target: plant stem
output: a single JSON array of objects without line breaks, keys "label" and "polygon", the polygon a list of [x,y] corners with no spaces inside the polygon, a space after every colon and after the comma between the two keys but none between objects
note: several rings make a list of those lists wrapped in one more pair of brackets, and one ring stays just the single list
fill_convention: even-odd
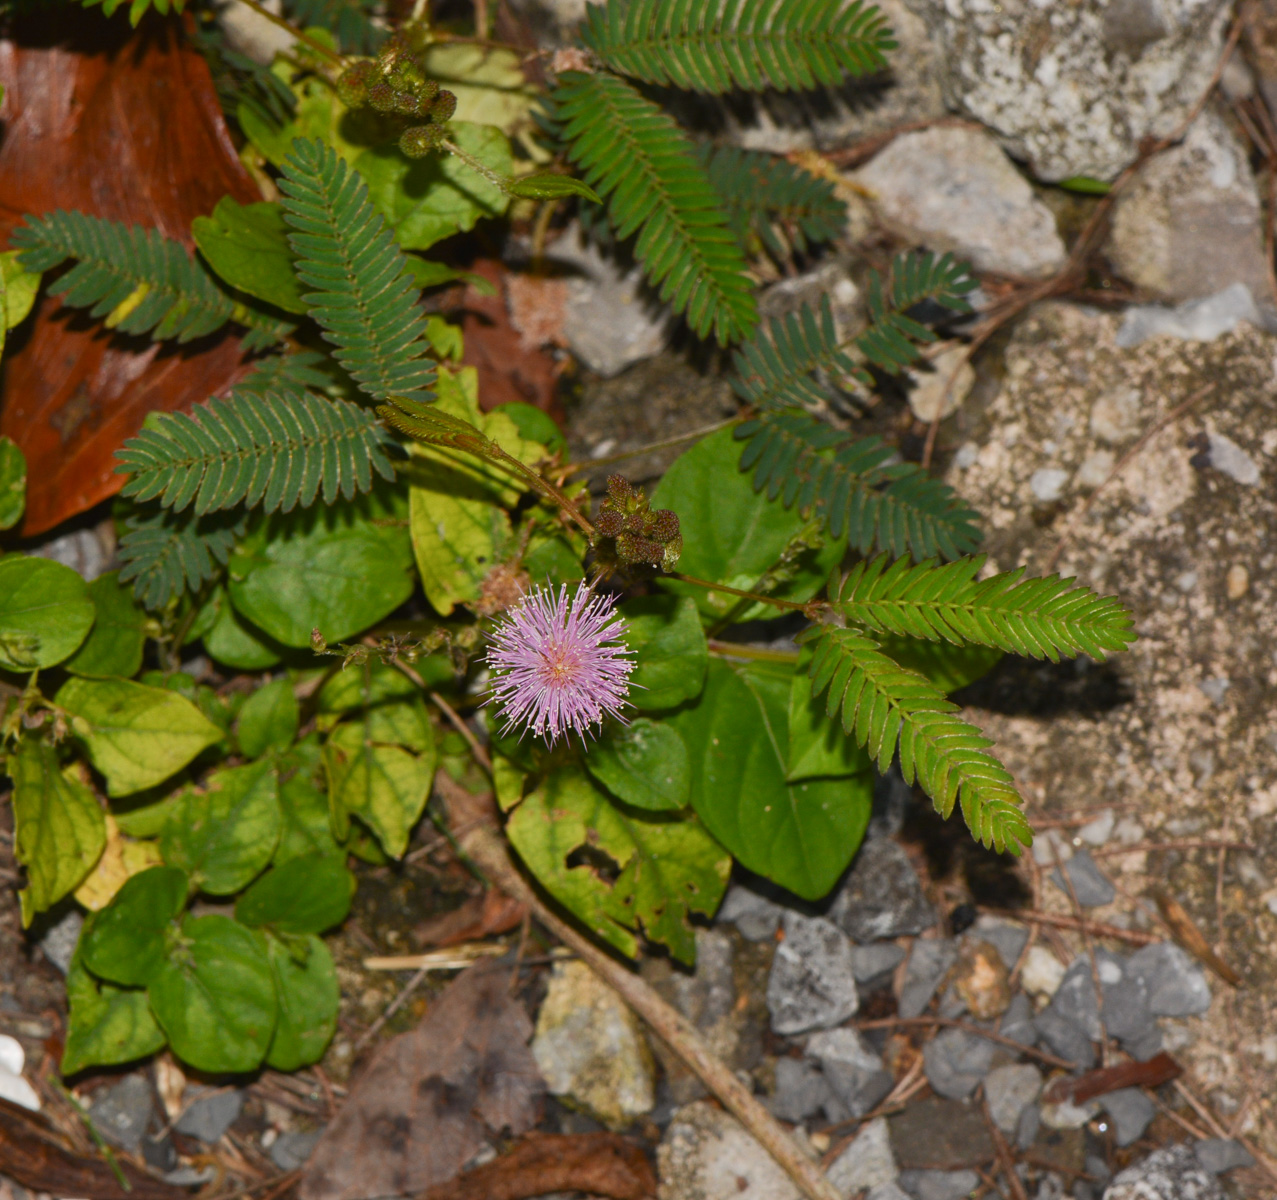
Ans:
[{"label": "plant stem", "polygon": [[743,644],[731,643],[709,638],[708,645],[710,652],[720,657],[740,658],[791,664],[796,663],[799,657],[797,652],[776,651]]},{"label": "plant stem", "polygon": [[579,473],[612,463],[639,456],[661,449],[672,447],[741,423],[745,417],[734,417],[684,434],[650,443],[636,449],[589,460],[569,464],[564,469],[566,474]]},{"label": "plant stem", "polygon": [[817,608],[825,607],[825,601],[811,601],[804,603],[788,601],[754,592],[736,588],[676,572],[671,572],[669,577],[713,591],[719,592],[770,605],[788,611],[795,611],[809,613],[813,606]]},{"label": "plant stem", "polygon": [[319,41],[311,37],[282,17],[272,12],[256,0],[239,0],[244,4],[266,20],[287,32],[297,40],[339,67],[343,62],[343,58]]},{"label": "plant stem", "polygon": [[546,498],[553,502],[589,536],[593,536],[595,531],[592,523],[580,513],[578,509],[562,490],[494,443],[491,443],[496,455],[493,459],[528,481]]}]

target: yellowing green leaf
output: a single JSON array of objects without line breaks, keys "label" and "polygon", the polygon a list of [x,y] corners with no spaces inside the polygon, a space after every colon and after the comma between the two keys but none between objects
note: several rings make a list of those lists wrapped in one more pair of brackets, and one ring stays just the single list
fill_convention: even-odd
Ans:
[{"label": "yellowing green leaf", "polygon": [[36,913],[46,910],[81,883],[101,856],[107,839],[103,812],[92,792],[71,774],[62,772],[54,748],[28,737],[9,758],[8,772],[14,780],[13,805],[15,824],[14,850],[17,860],[27,868],[28,885],[20,894],[22,921],[27,926]]},{"label": "yellowing green leaf", "polygon": [[3,308],[0,314],[0,322],[6,330],[16,327],[28,316],[34,304],[41,280],[41,273],[25,271],[18,261],[22,250],[0,252],[0,292],[3,298]]},{"label": "yellowing green leaf", "polygon": [[97,864],[75,891],[75,900],[91,911],[98,911],[106,907],[129,878],[162,862],[158,846],[153,840],[136,841],[122,834],[113,816],[108,811],[105,815],[106,844]]},{"label": "yellowing green leaf", "polygon": [[532,112],[540,97],[538,89],[528,82],[522,69],[520,55],[508,49],[453,42],[434,44],[426,49],[422,62],[428,75],[457,96],[456,119],[464,122],[497,127],[509,136],[517,138],[525,148],[535,148],[534,161],[544,161],[549,157],[545,147],[530,135],[534,127]]},{"label": "yellowing green leaf", "polygon": [[57,703],[72,716],[72,730],[85,745],[92,764],[106,777],[108,796],[124,796],[161,783],[194,759],[202,751],[221,740],[223,734],[193,703],[172,691],[123,680],[96,680],[71,678],[58,690]]}]

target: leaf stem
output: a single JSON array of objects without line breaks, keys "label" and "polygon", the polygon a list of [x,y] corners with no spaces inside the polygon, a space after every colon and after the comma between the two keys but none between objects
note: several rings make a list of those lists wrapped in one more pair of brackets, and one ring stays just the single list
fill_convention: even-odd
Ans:
[{"label": "leaf stem", "polygon": [[707,642],[710,652],[719,657],[737,658],[776,662],[791,664],[797,662],[799,653],[767,649],[746,644],[732,643],[710,638]]},{"label": "leaf stem", "polygon": [[565,475],[587,471],[598,467],[674,446],[739,424],[747,418],[738,416],[669,438],[650,443],[635,449],[594,459],[571,463],[564,468]]},{"label": "leaf stem", "polygon": [[339,66],[343,64],[342,56],[302,31],[284,18],[272,12],[256,0],[239,0],[246,6],[271,23],[287,32],[297,40],[322,56],[335,65]]},{"label": "leaf stem", "polygon": [[788,601],[751,591],[739,589],[673,571],[668,577],[710,590],[727,594],[762,603],[788,611],[795,611],[810,615],[812,611],[827,607],[826,602],[820,601],[810,601],[803,603]]}]

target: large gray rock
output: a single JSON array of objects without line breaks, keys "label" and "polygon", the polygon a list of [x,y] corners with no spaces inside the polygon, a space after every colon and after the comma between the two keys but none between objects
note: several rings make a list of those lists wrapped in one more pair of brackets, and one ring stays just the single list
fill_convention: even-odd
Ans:
[{"label": "large gray rock", "polygon": [[1215,1177],[1200,1165],[1191,1147],[1185,1144],[1178,1144],[1154,1152],[1119,1173],[1105,1191],[1103,1200],[1223,1200],[1224,1193]]},{"label": "large gray rock", "polygon": [[964,1099],[972,1093],[989,1071],[995,1047],[989,1040],[956,1028],[945,1028],[924,1047],[924,1067],[928,1081],[935,1092],[949,1099]]},{"label": "large gray rock", "polygon": [[1017,1127],[1023,1110],[1037,1099],[1042,1087],[1042,1074],[1033,1064],[1010,1064],[996,1068],[989,1072],[984,1081],[985,1096],[994,1121],[1004,1133],[1013,1134]]},{"label": "large gray rock", "polygon": [[783,910],[782,906],[753,891],[738,884],[731,884],[717,913],[717,920],[733,922],[742,936],[751,941],[759,942],[773,939],[779,927]]},{"label": "large gray rock", "polygon": [[829,917],[859,943],[921,933],[935,923],[935,913],[925,896],[916,873],[903,849],[890,838],[870,838],[864,842],[829,911]]},{"label": "large gray rock", "polygon": [[1241,1143],[1233,1139],[1213,1138],[1198,1141],[1193,1148],[1199,1162],[1207,1171],[1217,1175],[1236,1168],[1253,1166],[1256,1160]]},{"label": "large gray rock", "polygon": [[1211,992],[1203,971],[1181,948],[1170,943],[1155,943],[1142,948],[1127,959],[1127,971],[1146,988],[1149,1008],[1157,1016],[1180,1017],[1204,1013],[1210,1008]]},{"label": "large gray rock", "polygon": [[1184,119],[1208,85],[1219,57],[1223,30],[1231,10],[1230,0],[1083,0],[1067,4],[1025,0],[909,0],[944,46],[944,84],[948,103],[992,128],[1015,158],[1026,160],[1037,177],[1053,181],[1083,175],[1109,180],[1136,158],[1141,139],[1167,135]]},{"label": "large gray rock", "polygon": [[743,1200],[800,1200],[797,1188],[765,1149],[731,1115],[702,1100],[676,1111],[656,1151],[661,1200],[717,1200],[728,1197]]},{"label": "large gray rock", "polygon": [[239,1116],[243,1108],[245,1096],[243,1091],[235,1088],[223,1089],[190,1088],[192,1095],[187,1101],[185,1109],[174,1127],[178,1132],[195,1138],[209,1145],[217,1143]]},{"label": "large gray rock", "polygon": [[1246,148],[1218,115],[1208,109],[1195,121],[1182,143],[1149,161],[1116,204],[1107,253],[1118,273],[1165,300],[1185,300],[1210,296],[1237,282],[1244,284],[1261,304],[1273,309],[1274,299],[1264,262],[1262,207]]},{"label": "large gray rock", "polygon": [[968,260],[979,270],[1033,278],[1049,275],[1063,264],[1067,254],[1052,214],[990,136],[975,129],[939,126],[899,136],[855,175],[856,183],[870,190],[881,220],[906,240],[940,251],[951,251]]},{"label": "large gray rock", "polygon": [[844,1119],[841,1110],[833,1117],[828,1111],[831,1105],[837,1104],[828,1082],[819,1067],[807,1059],[783,1057],[776,1061],[774,1076],[774,1091],[768,1103],[771,1113],[781,1120],[797,1124],[824,1110],[828,1119],[835,1120]]},{"label": "large gray rock", "polygon": [[143,1075],[134,1073],[126,1076],[118,1082],[97,1092],[89,1109],[89,1115],[96,1129],[106,1141],[133,1154],[138,1151],[147,1128],[155,1114],[155,1096],[151,1085]]},{"label": "large gray rock", "polygon": [[[1102,872],[1089,852],[1083,849],[1077,851],[1063,867],[1063,872],[1068,878],[1066,882],[1059,868],[1052,872],[1051,878],[1056,887],[1066,894],[1070,894],[1070,885],[1079,905],[1085,908],[1098,907],[1111,903],[1116,894],[1114,886]],[[1068,478],[1067,472],[1059,472],[1063,477],[1061,488]]]},{"label": "large gray rock", "polygon": [[773,1031],[786,1036],[837,1026],[855,1013],[858,1006],[858,995],[853,972],[851,943],[843,931],[827,919],[786,912],[783,921],[784,939],[777,948],[767,987],[767,1000]]}]

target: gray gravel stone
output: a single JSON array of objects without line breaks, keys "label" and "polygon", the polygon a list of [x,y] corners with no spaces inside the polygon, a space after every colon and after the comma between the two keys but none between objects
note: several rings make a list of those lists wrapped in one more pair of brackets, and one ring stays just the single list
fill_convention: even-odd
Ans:
[{"label": "gray gravel stone", "polygon": [[51,559],[75,570],[88,581],[94,580],[108,568],[111,558],[110,552],[95,529],[80,529],[56,538],[28,551],[30,555]]},{"label": "gray gravel stone", "polygon": [[[1079,904],[1084,907],[1098,907],[1112,902],[1116,893],[1113,884],[1103,875],[1089,851],[1079,848],[1064,866]],[[1058,867],[1051,875],[1052,882],[1067,895],[1068,889]]]},{"label": "gray gravel stone", "polygon": [[223,1090],[217,1089],[197,1097],[188,1103],[174,1127],[178,1132],[194,1137],[209,1145],[218,1142],[238,1117],[244,1105],[244,1093],[238,1089]]},{"label": "gray gravel stone", "polygon": [[1170,943],[1155,943],[1142,948],[1127,959],[1127,970],[1146,987],[1150,1011],[1155,1015],[1177,1017],[1202,1014],[1210,1008],[1211,992],[1202,970],[1181,948]]},{"label": "gray gravel stone", "polygon": [[786,912],[783,919],[784,939],[777,948],[768,982],[767,999],[773,1031],[785,1036],[836,1026],[855,1013],[858,1006],[858,997],[852,966],[851,943],[841,929],[827,919]]},{"label": "gray gravel stone", "polygon": [[962,1200],[980,1184],[979,1176],[972,1170],[945,1171],[941,1170],[907,1170],[900,1173],[898,1184],[916,1200]]},{"label": "gray gravel stone", "polygon": [[879,1185],[871,1189],[866,1195],[865,1200],[910,1200],[909,1194],[902,1189],[897,1182],[893,1180]]},{"label": "gray gravel stone", "polygon": [[829,911],[829,917],[857,942],[866,943],[907,934],[918,934],[935,924],[935,913],[925,897],[916,873],[903,849],[889,838],[875,838],[864,842]]},{"label": "gray gravel stone", "polygon": [[984,1078],[991,1064],[995,1046],[991,1041],[960,1029],[945,1028],[924,1047],[924,1067],[928,1081],[935,1092],[949,1099],[964,1099],[971,1094]]},{"label": "gray gravel stone", "polygon": [[1124,960],[1115,960],[1115,965],[1120,974],[1116,979],[1102,978],[1102,1016],[1107,1033],[1125,1043],[1129,1041],[1137,1042],[1155,1027],[1153,1015],[1148,1003],[1147,989],[1141,979],[1134,974]]},{"label": "gray gravel stone", "polygon": [[1216,1178],[1199,1164],[1192,1148],[1185,1144],[1178,1144],[1154,1152],[1119,1173],[1104,1193],[1104,1200],[1223,1200],[1224,1194]]},{"label": "gray gravel stone", "polygon": [[806,1052],[819,1062],[828,1086],[851,1117],[859,1117],[872,1110],[891,1090],[894,1078],[885,1068],[880,1056],[873,1052],[856,1030],[845,1027],[818,1033],[807,1040]]},{"label": "gray gravel stone", "polygon": [[84,923],[84,916],[79,910],[73,908],[48,929],[38,944],[47,959],[65,976],[68,972],[70,962],[76,948]]},{"label": "gray gravel stone", "polygon": [[829,1084],[821,1070],[809,1060],[784,1057],[777,1060],[775,1067],[775,1089],[768,1106],[778,1119],[792,1123],[800,1123],[827,1107],[833,1097]]},{"label": "gray gravel stone", "polygon": [[774,939],[784,911],[782,906],[755,892],[738,884],[733,884],[729,888],[719,909],[716,919],[734,923],[743,937],[750,941],[761,942]]},{"label": "gray gravel stone", "polygon": [[858,984],[867,984],[893,972],[906,955],[904,949],[893,943],[877,943],[868,945],[853,947],[852,954],[853,973]]},{"label": "gray gravel stone", "polygon": [[89,1114],[97,1130],[106,1141],[131,1153],[138,1152],[144,1134],[155,1112],[155,1097],[150,1083],[140,1074],[130,1074],[118,1082],[97,1092],[89,1109]]},{"label": "gray gravel stone", "polygon": [[1164,1039],[1162,1030],[1154,1024],[1135,1037],[1123,1039],[1121,1043],[1122,1049],[1137,1061],[1148,1061],[1162,1051],[1164,1047]]},{"label": "gray gravel stone", "polygon": [[1189,341],[1211,342],[1223,335],[1235,331],[1243,321],[1262,329],[1266,323],[1248,287],[1240,283],[1235,283],[1213,295],[1174,306],[1158,305],[1137,305],[1126,310],[1115,338],[1118,347],[1130,348],[1154,337],[1167,336]]},{"label": "gray gravel stone", "polygon": [[957,946],[953,939],[924,939],[915,942],[911,950],[908,966],[898,1005],[899,1016],[913,1018],[921,1015],[931,1000],[943,979],[957,959]]},{"label": "gray gravel stone", "polygon": [[1130,1145],[1143,1134],[1155,1115],[1155,1108],[1151,1100],[1141,1088],[1125,1088],[1107,1094],[1100,1098],[1100,1105],[1113,1120],[1115,1140],[1119,1147]]},{"label": "gray gravel stone", "polygon": [[1245,486],[1254,486],[1260,482],[1262,474],[1254,459],[1245,450],[1229,437],[1217,432],[1210,432],[1209,437],[1210,466]]},{"label": "gray gravel stone", "polygon": [[1037,1015],[1034,1022],[1038,1037],[1038,1042],[1057,1055],[1070,1061],[1079,1069],[1088,1070],[1095,1065],[1095,1050],[1085,1031],[1056,1011],[1049,1008]]},{"label": "gray gravel stone", "polygon": [[1022,1111],[1017,1126],[1015,1138],[1015,1146],[1022,1151],[1028,1149],[1034,1144],[1041,1126],[1041,1115],[1037,1104],[1030,1104]]},{"label": "gray gravel stone", "polygon": [[800,1200],[797,1188],[769,1154],[734,1117],[706,1101],[697,1101],[676,1111],[656,1151],[662,1200],[708,1200],[712,1198],[740,1196],[741,1200]]},{"label": "gray gravel stone", "polygon": [[1000,1129],[1009,1134],[1014,1133],[1025,1108],[1035,1102],[1042,1088],[1042,1073],[1031,1064],[1010,1064],[991,1070],[984,1080],[985,1095],[993,1119]]},{"label": "gray gravel stone", "polygon": [[1019,923],[1007,921],[981,914],[970,931],[963,935],[964,940],[986,941],[995,947],[1009,972],[1014,968],[1027,942],[1029,934],[1028,929]]},{"label": "gray gravel stone", "polygon": [[892,1149],[887,1121],[880,1117],[863,1126],[854,1140],[830,1166],[827,1175],[831,1183],[845,1196],[850,1196],[867,1189],[876,1189],[894,1183],[899,1173]]},{"label": "gray gravel stone", "polygon": [[281,1171],[297,1170],[306,1163],[323,1133],[322,1129],[308,1132],[284,1132],[273,1142],[268,1151],[270,1158]]},{"label": "gray gravel stone", "polygon": [[1026,1046],[1034,1045],[1037,1038],[1032,1004],[1027,995],[1018,991],[1012,998],[1009,1006],[1003,1015],[999,1031],[1001,1035]]},{"label": "gray gravel stone", "polygon": [[1194,1150],[1199,1163],[1208,1171],[1216,1175],[1238,1167],[1247,1167],[1255,1165],[1255,1158],[1237,1140],[1216,1138],[1200,1140],[1195,1143]]}]

